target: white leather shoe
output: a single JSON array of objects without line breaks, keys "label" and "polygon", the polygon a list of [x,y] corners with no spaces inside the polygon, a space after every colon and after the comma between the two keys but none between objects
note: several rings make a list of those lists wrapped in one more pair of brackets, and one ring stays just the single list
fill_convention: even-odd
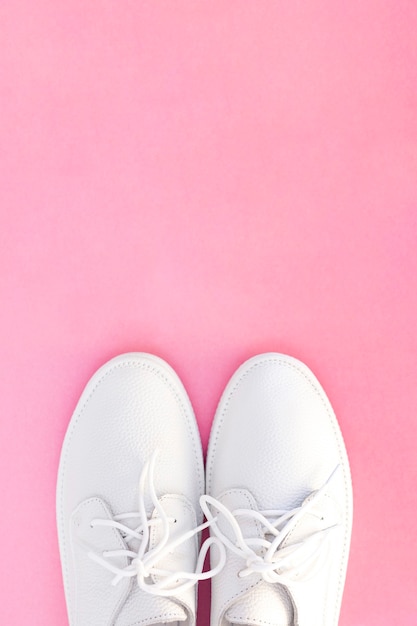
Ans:
[{"label": "white leather shoe", "polygon": [[317,379],[303,363],[284,355],[271,353],[257,356],[244,363],[232,377],[219,403],[210,438],[206,470],[207,494],[200,501],[207,518],[213,523],[210,532],[222,540],[227,549],[227,565],[212,581],[211,625],[216,626],[231,624],[246,624],[258,626],[337,626],[346,571],[351,531],[352,497],[349,465],[341,433],[331,406]]},{"label": "white leather shoe", "polygon": [[120,356],[107,363],[90,380],[76,408],[65,438],[60,461],[57,490],[57,522],[64,583],[70,626],[143,626],[154,624],[185,622],[191,626],[195,623],[197,579],[210,577],[223,565],[221,554],[218,568],[201,575],[205,553],[211,544],[206,542],[198,558],[198,545],[200,516],[198,502],[204,487],[203,463],[200,439],[191,404],[177,375],[165,362],[155,356],[134,353]]}]

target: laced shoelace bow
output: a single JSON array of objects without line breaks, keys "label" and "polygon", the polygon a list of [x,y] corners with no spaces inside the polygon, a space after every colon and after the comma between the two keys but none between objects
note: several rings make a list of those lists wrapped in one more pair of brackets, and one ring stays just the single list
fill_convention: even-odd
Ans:
[{"label": "laced shoelace bow", "polygon": [[[291,510],[270,510],[261,512],[249,509],[230,510],[216,499],[208,495],[201,496],[200,504],[207,519],[211,525],[211,530],[220,541],[235,554],[243,558],[246,566],[239,573],[239,577],[245,577],[258,572],[266,582],[288,584],[298,580],[307,580],[314,575],[327,555],[329,534],[340,525],[336,524],[313,532],[305,538],[288,545],[283,545],[285,540],[306,514],[311,513],[341,466],[337,466],[323,486],[304,500],[302,505]],[[246,517],[260,523],[264,530],[264,537],[245,538],[237,519]],[[212,513],[211,508],[219,511],[230,525],[234,534],[235,542],[231,541],[219,528],[216,517]],[[267,536],[273,538],[268,541]]]},{"label": "laced shoelace bow", "polygon": [[[125,549],[104,551],[101,555],[91,550],[87,552],[90,558],[115,574],[111,585],[115,585],[125,577],[136,577],[138,585],[142,590],[155,595],[168,596],[185,590],[193,586],[200,580],[206,580],[216,575],[224,566],[226,559],[225,549],[220,540],[212,536],[206,539],[201,547],[194,572],[164,570],[157,567],[158,562],[170,553],[177,547],[198,534],[203,530],[215,523],[215,517],[175,538],[170,540],[170,524],[176,521],[172,518],[167,516],[156,495],[154,483],[154,472],[156,459],[158,452],[156,451],[144,466],[139,483],[139,511],[130,513],[115,515],[112,520],[100,519],[91,520],[91,526],[108,526],[119,530],[127,543],[131,538],[140,541],[138,550]],[[219,560],[215,567],[203,573],[204,561],[208,551],[214,545],[219,549]],[[150,527],[158,524],[162,524],[162,537],[155,547],[149,548],[150,536]],[[148,519],[145,507],[145,492],[147,486],[153,504],[159,516]],[[127,567],[120,568],[111,563],[111,559],[120,556],[126,557],[131,561]],[[140,523],[134,530],[121,522],[128,519],[139,519]]]}]

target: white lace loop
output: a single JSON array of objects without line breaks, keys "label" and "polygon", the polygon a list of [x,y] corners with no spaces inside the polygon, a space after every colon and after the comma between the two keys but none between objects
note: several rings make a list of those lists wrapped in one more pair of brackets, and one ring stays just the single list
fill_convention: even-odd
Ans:
[{"label": "white lace loop", "polygon": [[[339,525],[334,524],[321,530],[313,532],[301,541],[284,546],[284,541],[306,513],[310,512],[320,499],[341,466],[337,466],[323,486],[304,501],[302,505],[289,511],[277,510],[259,511],[248,509],[230,510],[218,500],[208,495],[200,497],[200,504],[215,536],[231,551],[245,560],[245,567],[238,573],[241,578],[257,572],[266,582],[288,584],[297,580],[307,580],[313,576],[327,555],[328,539],[332,530]],[[260,523],[263,529],[263,537],[244,538],[238,519],[245,517]],[[212,509],[216,510],[230,524],[234,537],[233,542],[220,530]]]},{"label": "white lace loop", "polygon": [[[144,466],[139,483],[139,511],[114,516],[112,520],[106,519],[96,519],[91,522],[92,527],[97,526],[109,526],[120,531],[126,542],[132,540],[140,543],[137,550],[127,549],[104,551],[101,555],[89,549],[88,556],[93,560],[115,574],[111,585],[115,585],[126,577],[136,577],[138,586],[149,593],[161,596],[167,596],[184,591],[194,585],[200,580],[204,580],[212,577],[218,573],[224,566],[226,559],[225,549],[221,541],[215,537],[208,537],[201,547],[194,572],[172,571],[158,568],[157,564],[178,546],[198,534],[203,530],[216,522],[215,517],[174,539],[170,539],[170,523],[176,523],[174,519],[167,516],[156,495],[154,483],[154,473],[157,451]],[[214,544],[218,548],[219,554],[219,560],[215,567],[203,573],[204,561],[208,551]],[[152,548],[149,547],[151,525],[162,525],[162,536],[158,544]],[[147,487],[153,504],[159,516],[148,519],[145,506],[145,493]],[[120,568],[111,563],[111,559],[120,556],[126,557],[131,561],[127,567]],[[134,530],[122,523],[122,520],[133,519],[140,519],[139,525]]]}]

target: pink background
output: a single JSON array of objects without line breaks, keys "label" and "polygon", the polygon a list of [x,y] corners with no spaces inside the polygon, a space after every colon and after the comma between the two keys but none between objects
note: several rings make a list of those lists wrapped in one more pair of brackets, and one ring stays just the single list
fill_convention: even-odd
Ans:
[{"label": "pink background", "polygon": [[[282,351],[303,359],[321,380],[337,412],[350,454],[355,493],[355,520],[350,564],[340,624],[344,626],[417,625],[417,470],[416,291],[417,245],[417,3],[413,0],[307,0],[303,2],[247,1],[17,1],[0,3],[0,155],[1,434],[0,467],[2,506],[1,516],[0,624],[45,626],[67,624],[55,528],[55,479],[61,443],[75,403],[90,375],[108,358],[125,351],[149,351],[164,357],[176,368],[190,393],[205,446],[216,404],[227,379],[243,360],[261,351]],[[200,626],[208,623],[208,588],[204,588],[200,610]]]}]

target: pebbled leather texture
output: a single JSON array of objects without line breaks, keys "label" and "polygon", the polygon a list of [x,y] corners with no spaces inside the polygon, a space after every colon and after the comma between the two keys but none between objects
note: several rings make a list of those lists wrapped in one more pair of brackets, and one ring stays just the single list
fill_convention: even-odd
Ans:
[{"label": "pebbled leather texture", "polygon": [[[287,615],[292,615],[292,603],[287,594],[280,585],[272,586],[262,580],[261,574],[254,574],[249,577],[241,578],[237,575],[242,568],[243,562],[241,558],[229,551],[224,569],[212,580],[212,600],[216,602],[216,606],[221,606],[226,621],[235,624],[252,624],[258,626],[269,624],[276,626],[286,625]],[[242,488],[228,490],[219,496],[218,500],[230,510],[241,509],[258,510],[257,503],[250,492]],[[261,525],[253,519],[244,518],[240,525],[242,533],[245,538],[263,537]],[[230,540],[234,541],[234,536],[228,524],[223,517],[219,515],[218,524],[219,528]],[[217,623],[212,614],[212,624]]]},{"label": "pebbled leather texture", "polygon": [[[320,511],[325,513],[324,526],[339,523],[338,529],[332,531],[330,547],[323,566],[310,580],[299,580],[286,586],[278,583],[266,583],[258,573],[241,580],[237,576],[239,557],[228,550],[228,564],[212,582],[211,626],[235,623],[280,626],[336,626],[338,622],[349,548],[352,516],[352,491],[348,460],[341,433],[329,401],[314,375],[303,363],[291,357],[275,353],[255,356],[240,367],[229,382],[219,403],[211,433],[207,459],[206,492],[221,500],[244,493],[251,505],[233,502],[228,508],[255,508],[260,511],[276,509],[289,510],[301,505],[310,494],[321,488],[338,465],[339,469],[326,490]],[[305,515],[287,540],[293,542],[308,536],[321,523],[315,515]],[[244,530],[247,537],[257,536],[253,528]]]},{"label": "pebbled leather texture", "polygon": [[[106,364],[93,376],[80,398],[67,431],[61,455],[57,488],[57,523],[65,592],[70,626],[143,626],[147,624],[185,620],[191,626],[195,621],[196,590],[192,589],[177,597],[161,598],[138,588],[135,579],[124,579],[112,587],[113,574],[87,557],[82,543],[97,545],[97,550],[111,550],[123,547],[123,538],[115,528],[102,527],[91,529],[90,520],[138,510],[138,489],[140,472],[155,450],[159,451],[155,468],[155,483],[157,496],[163,506],[178,513],[179,530],[191,529],[202,520],[198,500],[204,489],[204,471],[200,438],[191,405],[181,382],[170,366],[156,356],[140,353],[132,353],[117,357]],[[174,555],[181,569],[194,569],[197,550],[196,539],[182,546],[182,554]],[[149,497],[146,502],[148,515],[156,515]]]}]

